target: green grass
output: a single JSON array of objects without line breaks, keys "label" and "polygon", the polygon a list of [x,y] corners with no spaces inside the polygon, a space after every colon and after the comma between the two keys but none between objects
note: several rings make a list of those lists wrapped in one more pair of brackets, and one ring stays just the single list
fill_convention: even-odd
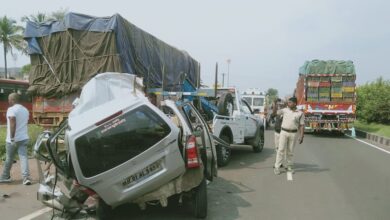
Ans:
[{"label": "green grass", "polygon": [[359,120],[355,121],[354,125],[356,129],[361,130],[366,132],[375,134],[381,136],[385,137],[390,138],[390,125],[379,124],[375,123],[367,123],[363,121],[357,121]]},{"label": "green grass", "polygon": [[[42,127],[35,125],[29,125],[28,130],[30,139],[28,147],[29,152],[30,156],[32,151],[33,146],[35,143],[36,139],[40,133],[44,130]],[[0,129],[0,155],[1,161],[4,157],[5,159],[5,148],[6,130],[6,126],[1,126]]]}]

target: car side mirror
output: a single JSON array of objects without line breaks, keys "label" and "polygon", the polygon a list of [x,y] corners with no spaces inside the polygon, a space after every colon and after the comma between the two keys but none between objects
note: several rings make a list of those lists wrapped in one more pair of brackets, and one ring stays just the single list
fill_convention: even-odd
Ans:
[{"label": "car side mirror", "polygon": [[254,111],[253,109],[253,114],[259,114],[260,112],[260,110],[259,109],[255,109]]}]

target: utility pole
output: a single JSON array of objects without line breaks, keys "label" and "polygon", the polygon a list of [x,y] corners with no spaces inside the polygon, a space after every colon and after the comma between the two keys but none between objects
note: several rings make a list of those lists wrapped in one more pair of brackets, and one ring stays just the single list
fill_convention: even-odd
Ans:
[{"label": "utility pole", "polygon": [[227,87],[229,87],[230,83],[229,85],[230,71],[230,67],[231,59],[229,59],[231,58],[227,59],[228,68],[227,77]]},{"label": "utility pole", "polygon": [[225,73],[222,73],[222,88],[224,88],[224,85]]},{"label": "utility pole", "polygon": [[216,63],[215,76],[214,90],[215,94],[214,93],[216,99],[217,96],[217,90],[218,86],[217,88],[218,80],[218,63]]}]

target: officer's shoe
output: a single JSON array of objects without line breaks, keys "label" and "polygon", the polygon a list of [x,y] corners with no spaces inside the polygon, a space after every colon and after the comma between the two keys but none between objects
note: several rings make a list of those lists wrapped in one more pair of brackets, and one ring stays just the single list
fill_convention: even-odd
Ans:
[{"label": "officer's shoe", "polygon": [[31,185],[32,184],[30,178],[29,177],[25,177],[23,180],[23,185]]},{"label": "officer's shoe", "polygon": [[275,175],[280,175],[281,173],[281,172],[280,168],[274,168],[274,171]]}]

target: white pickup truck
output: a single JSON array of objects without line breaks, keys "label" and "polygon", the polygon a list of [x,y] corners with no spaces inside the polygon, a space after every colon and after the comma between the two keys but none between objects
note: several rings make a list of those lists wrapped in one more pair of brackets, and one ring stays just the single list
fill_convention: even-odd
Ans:
[{"label": "white pickup truck", "polygon": [[260,117],[252,111],[250,105],[243,99],[242,99],[238,90],[234,88],[230,88],[228,89],[218,89],[218,95],[219,99],[218,104],[219,114],[214,116],[211,127],[213,132],[213,135],[221,139],[226,143],[225,145],[219,144],[217,146],[217,159],[219,166],[224,166],[228,164],[231,154],[231,145],[251,145],[255,153],[258,153],[262,151],[264,144],[264,124]]},{"label": "white pickup truck", "polygon": [[[213,137],[216,144],[217,158],[217,162],[218,166],[223,166],[227,165],[230,159],[232,145],[251,145],[254,152],[258,153],[262,151],[264,144],[264,125],[263,121],[259,115],[259,110],[253,111],[247,101],[241,97],[239,91],[235,88],[219,88],[216,90],[213,88],[202,88],[193,92],[170,92],[158,90],[154,91],[153,92],[164,97],[173,97],[179,100],[183,99],[188,101],[192,101],[201,113],[203,117],[207,122],[213,134]],[[208,111],[202,104],[206,103],[209,108]]]}]

